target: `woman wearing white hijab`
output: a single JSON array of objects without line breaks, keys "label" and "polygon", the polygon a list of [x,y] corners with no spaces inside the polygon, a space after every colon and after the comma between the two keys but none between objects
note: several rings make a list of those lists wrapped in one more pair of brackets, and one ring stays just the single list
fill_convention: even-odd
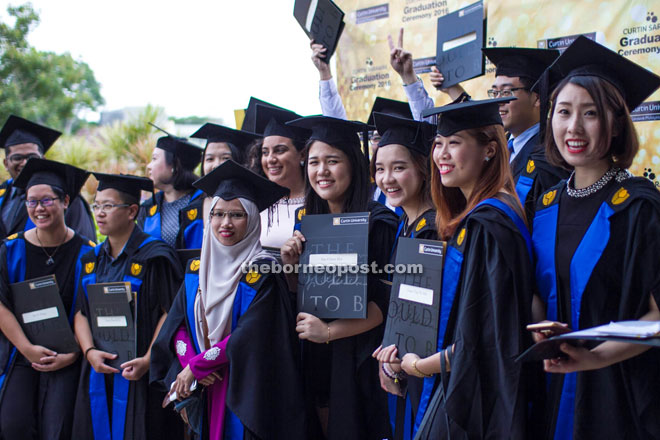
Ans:
[{"label": "woman wearing white hijab", "polygon": [[297,347],[292,304],[282,279],[265,271],[246,271],[246,266],[271,266],[277,264],[262,248],[260,242],[261,224],[259,212],[287,193],[286,189],[251,172],[231,161],[227,161],[194,184],[213,198],[209,221],[205,227],[200,259],[190,260],[187,265],[186,279],[152,350],[152,365],[151,380],[167,386],[174,381],[171,391],[176,392],[179,400],[189,397],[194,379],[206,386],[208,423],[188,422],[193,430],[211,440],[224,439],[304,438],[304,409],[297,360]]}]

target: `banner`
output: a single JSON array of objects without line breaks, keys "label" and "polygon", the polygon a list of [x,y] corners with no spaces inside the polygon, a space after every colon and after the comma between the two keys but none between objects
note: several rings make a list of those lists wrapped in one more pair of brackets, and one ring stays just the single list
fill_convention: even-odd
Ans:
[{"label": "banner", "polygon": [[[427,75],[435,61],[437,18],[471,4],[475,0],[393,0],[389,2],[381,0],[336,0],[345,15],[346,24],[336,55],[338,88],[349,118],[365,121],[376,96],[407,101],[401,79],[389,64],[388,34],[396,43],[400,27],[404,29],[403,48],[413,54],[415,70],[423,81],[426,89],[438,106],[449,102],[448,96],[432,88]],[[654,0],[627,1],[623,0],[560,0],[551,2],[539,0],[485,0],[487,20],[487,47],[540,47],[564,49],[579,35],[584,34],[622,55],[656,73],[660,72],[660,5]],[[630,170],[635,174],[647,176],[660,188],[660,91],[657,91],[632,113],[640,140],[640,150]],[[465,90],[475,99],[487,99],[486,92],[494,82],[494,66],[486,61],[486,75],[463,83]]]}]

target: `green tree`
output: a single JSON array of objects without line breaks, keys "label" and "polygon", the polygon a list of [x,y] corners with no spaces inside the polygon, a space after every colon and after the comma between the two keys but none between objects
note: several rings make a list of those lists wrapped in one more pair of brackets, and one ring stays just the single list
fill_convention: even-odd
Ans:
[{"label": "green tree", "polygon": [[0,21],[0,121],[4,121],[12,113],[55,128],[69,131],[80,124],[76,116],[84,109],[94,110],[104,102],[100,92],[100,87],[90,67],[84,62],[74,60],[69,53],[60,54],[37,50],[29,45],[26,35],[39,24],[39,16],[28,2],[24,5],[7,8],[9,15],[15,19],[13,27]]}]

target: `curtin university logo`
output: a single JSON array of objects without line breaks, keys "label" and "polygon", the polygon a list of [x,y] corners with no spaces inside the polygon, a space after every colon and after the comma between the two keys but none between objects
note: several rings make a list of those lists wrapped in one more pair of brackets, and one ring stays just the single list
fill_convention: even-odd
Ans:
[{"label": "curtin university logo", "polygon": [[347,225],[368,224],[369,218],[368,216],[363,216],[359,217],[333,217],[333,226]]},{"label": "curtin university logo", "polygon": [[419,247],[419,253],[422,254],[429,255],[433,255],[442,257],[443,255],[443,247],[441,246],[428,245],[424,244],[420,244]]},{"label": "curtin university logo", "polygon": [[355,21],[356,25],[365,23],[381,19],[389,18],[389,3],[384,4],[380,5],[362,9],[355,11]]}]

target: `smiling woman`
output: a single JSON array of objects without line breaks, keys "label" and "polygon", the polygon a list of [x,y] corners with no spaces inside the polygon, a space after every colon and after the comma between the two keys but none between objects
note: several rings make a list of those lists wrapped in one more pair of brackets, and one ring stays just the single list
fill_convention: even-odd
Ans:
[{"label": "smiling woman", "polygon": [[[638,150],[638,137],[629,113],[660,87],[660,77],[610,50],[584,37],[579,37],[543,75],[550,84],[557,84],[551,96],[552,106],[546,129],[546,154],[550,162],[573,170],[571,177],[545,192],[538,201],[532,236],[536,258],[537,285],[546,315],[537,318],[560,322],[575,330],[590,328],[613,321],[632,320],[660,320],[658,308],[660,275],[654,268],[660,267],[657,250],[660,239],[660,195],[648,179],[632,176],[627,170]],[[660,413],[659,352],[640,345],[605,342],[577,347],[563,345],[564,358],[544,360],[545,371],[552,373],[549,382],[550,395],[546,438],[568,439],[627,438],[660,438],[660,424],[657,417],[650,415]]]},{"label": "smiling woman", "polygon": [[433,109],[432,113],[440,114],[431,162],[431,193],[438,213],[437,224],[440,237],[448,241],[442,283],[442,301],[439,320],[437,353],[424,358],[408,352],[402,359],[401,368],[410,375],[425,378],[414,425],[419,439],[458,438],[529,438],[527,415],[532,390],[527,382],[528,373],[513,359],[532,341],[524,326],[531,318],[531,245],[521,204],[515,194],[499,107],[510,98],[481,101],[467,101]]},{"label": "smiling woman", "polygon": [[305,184],[302,164],[304,143],[309,134],[307,130],[285,125],[289,121],[300,118],[296,113],[276,107],[257,104],[254,111],[256,132],[263,135],[263,143],[261,147],[260,164],[264,174],[269,180],[289,189],[289,195],[279,200],[265,211],[261,213],[262,222],[261,241],[263,246],[279,249],[293,231],[295,211],[303,205],[305,198]]},{"label": "smiling woman", "polygon": [[[30,439],[71,437],[73,410],[80,368],[79,353],[58,353],[27,339],[13,311],[13,301],[10,284],[49,275],[55,276],[65,311],[71,320],[75,306],[76,279],[74,275],[80,268],[79,257],[91,249],[91,244],[65,225],[64,212],[71,199],[77,195],[88,176],[89,172],[67,165],[42,159],[30,159],[13,185],[27,191],[27,211],[36,227],[26,232],[12,235],[0,246],[0,327],[2,331],[0,356],[2,364],[7,366],[0,377],[2,400],[0,404],[0,430],[4,437]],[[37,413],[33,408],[42,408]]]},{"label": "smiling woman", "polygon": [[[296,330],[303,343],[303,368],[306,384],[308,412],[311,416],[309,438],[326,438],[330,440],[376,439],[391,438],[387,415],[387,402],[385,393],[380,388],[378,377],[378,363],[370,355],[380,342],[383,319],[387,312],[387,294],[380,281],[385,275],[370,273],[367,277],[367,317],[363,319],[340,319],[324,321],[308,313],[298,313]],[[298,264],[306,238],[300,233],[300,221],[304,215],[349,213],[369,211],[369,263],[381,267],[387,264],[394,240],[396,217],[391,210],[369,198],[368,163],[362,151],[357,132],[363,131],[365,127],[362,123],[320,116],[313,116],[289,122],[292,126],[312,130],[307,144],[305,165],[307,181],[305,206],[296,212],[296,232],[281,248],[282,261],[287,264]],[[297,290],[297,277],[292,275],[288,279],[290,289]]]}]

